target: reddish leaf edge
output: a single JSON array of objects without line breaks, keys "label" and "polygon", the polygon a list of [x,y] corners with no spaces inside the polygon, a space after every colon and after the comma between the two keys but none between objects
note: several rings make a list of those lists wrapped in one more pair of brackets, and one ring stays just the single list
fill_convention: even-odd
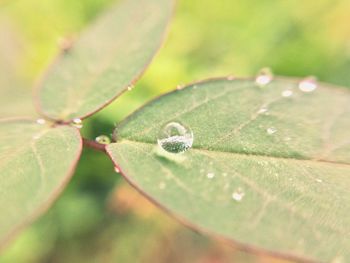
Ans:
[{"label": "reddish leaf edge", "polygon": [[120,173],[127,183],[154,205],[164,212],[165,214],[174,219],[186,227],[191,229],[196,232],[203,235],[208,236],[219,242],[223,242],[232,247],[251,254],[265,256],[300,262],[301,263],[317,263],[318,261],[311,259],[295,255],[291,253],[286,253],[278,252],[271,250],[265,249],[258,246],[251,245],[237,241],[237,240],[226,237],[208,230],[193,223],[169,209],[143,190],[139,185],[128,176],[118,164],[118,162],[112,155],[110,151],[108,145],[106,148],[106,152],[113,163],[118,169]]},{"label": "reddish leaf edge", "polygon": [[[76,127],[72,127],[76,134],[77,138],[79,138],[79,148],[76,157],[73,161],[70,167],[68,172],[64,178],[64,179],[57,187],[52,193],[49,198],[45,201],[43,205],[38,208],[25,220],[21,223],[16,226],[13,231],[10,232],[5,238],[1,239],[0,244],[0,253],[4,251],[12,242],[15,238],[31,224],[37,219],[45,213],[54,203],[62,193],[70,181],[76,169],[77,165],[82,153],[83,145],[83,140],[81,136],[80,132]],[[1,118],[0,123],[3,122],[15,121],[36,122],[32,118],[22,117],[15,117],[11,118]],[[55,125],[51,128],[59,127],[59,125]]]},{"label": "reddish leaf edge", "polygon": [[[165,29],[155,51],[150,58],[145,64],[138,74],[131,80],[129,84],[125,86],[123,90],[99,106],[95,107],[95,110],[81,116],[77,116],[73,118],[63,119],[50,117],[48,113],[47,115],[40,102],[40,97],[39,95],[43,87],[43,83],[46,76],[50,73],[52,68],[57,64],[60,63],[61,58],[74,47],[73,39],[68,47],[61,47],[56,56],[48,67],[43,72],[34,85],[32,96],[35,108],[38,114],[51,121],[64,124],[67,124],[73,121],[73,119],[78,118],[83,120],[98,112],[106,107],[127,91],[129,86],[134,86],[142,77],[154,60],[159,52],[160,49],[165,45],[165,41],[169,33],[170,29],[170,22],[174,16],[176,11],[177,2],[176,0],[172,0],[172,9],[166,23]],[[97,19],[87,26],[87,29],[79,34],[80,35],[89,29],[91,25],[97,22],[99,17]],[[103,13],[107,10],[103,10],[99,16],[103,15]]]}]

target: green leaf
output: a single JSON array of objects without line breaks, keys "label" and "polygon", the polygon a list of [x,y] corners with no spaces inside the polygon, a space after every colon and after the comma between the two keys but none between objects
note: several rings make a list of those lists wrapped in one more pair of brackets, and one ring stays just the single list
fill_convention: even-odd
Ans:
[{"label": "green leaf", "polygon": [[37,94],[40,110],[47,116],[53,119],[67,121],[88,116],[106,105],[123,92],[139,78],[160,46],[173,6],[173,0],[124,0],[114,6],[91,27],[88,31],[83,34],[73,48],[63,53],[62,57],[49,70],[40,87]]},{"label": "green leaf", "polygon": [[49,206],[63,189],[73,172],[76,164],[81,152],[82,145],[79,133],[76,129],[68,126],[62,126],[52,127],[29,120],[20,120],[0,120],[0,208],[1,212],[0,223],[0,244],[10,239],[15,232],[31,221],[39,214]]},{"label": "green leaf", "polygon": [[[264,87],[257,86],[254,80],[241,80],[219,79],[202,82],[160,97],[126,119],[115,131],[116,142],[107,147],[109,154],[129,182],[155,202],[193,227],[232,241],[246,249],[261,250],[288,257],[313,259],[325,261],[350,259],[350,117],[350,92],[346,89],[319,84],[317,89],[308,93],[299,90],[298,80],[277,78]],[[193,147],[182,154],[164,153],[157,144],[157,137],[165,124],[175,121],[192,130],[194,137]]]}]

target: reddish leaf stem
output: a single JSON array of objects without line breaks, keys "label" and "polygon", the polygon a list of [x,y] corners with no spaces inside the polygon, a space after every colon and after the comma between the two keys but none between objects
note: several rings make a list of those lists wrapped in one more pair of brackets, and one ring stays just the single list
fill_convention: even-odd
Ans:
[{"label": "reddish leaf stem", "polygon": [[95,149],[95,150],[103,152],[106,152],[106,147],[105,149],[106,145],[105,144],[101,144],[92,140],[91,140],[84,138],[83,137],[83,142],[84,146]]}]

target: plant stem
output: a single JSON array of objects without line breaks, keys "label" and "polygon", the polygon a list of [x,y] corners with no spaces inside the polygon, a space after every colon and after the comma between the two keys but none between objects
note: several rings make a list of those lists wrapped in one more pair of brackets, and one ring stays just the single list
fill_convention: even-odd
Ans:
[{"label": "plant stem", "polygon": [[98,151],[105,152],[106,152],[106,148],[105,150],[106,145],[105,144],[101,144],[92,140],[91,140],[84,138],[83,139],[83,145],[87,147],[92,148]]}]

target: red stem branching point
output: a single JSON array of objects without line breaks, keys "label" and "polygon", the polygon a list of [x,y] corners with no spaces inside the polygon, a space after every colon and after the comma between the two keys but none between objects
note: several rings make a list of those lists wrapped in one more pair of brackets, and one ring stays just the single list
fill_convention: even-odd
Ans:
[{"label": "red stem branching point", "polygon": [[95,141],[84,138],[83,139],[83,145],[87,147],[92,148],[98,151],[105,152],[106,152],[106,146],[105,144],[101,144]]}]

